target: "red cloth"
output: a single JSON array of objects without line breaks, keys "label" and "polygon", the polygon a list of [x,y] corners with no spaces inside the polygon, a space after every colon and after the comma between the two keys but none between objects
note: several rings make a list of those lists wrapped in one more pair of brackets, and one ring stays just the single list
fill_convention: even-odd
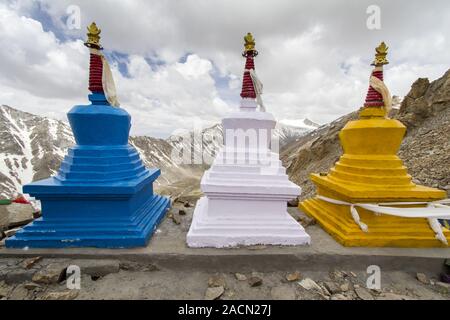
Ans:
[{"label": "red cloth", "polygon": [[[384,106],[383,96],[372,87],[370,85],[368,91],[364,105],[367,107],[375,107]],[[374,71],[373,70],[372,75],[373,76],[383,81],[383,71]]]},{"label": "red cloth", "polygon": [[[244,74],[241,95],[242,98],[251,98],[255,99],[256,98],[256,94],[251,76],[249,71],[245,71]],[[247,57],[245,68],[247,70],[255,69],[254,64],[254,57],[251,55],[247,55],[246,59]]]},{"label": "red cloth", "polygon": [[30,204],[30,203],[24,196],[20,196],[11,202],[14,202],[12,203],[26,204]]},{"label": "red cloth", "polygon": [[102,83],[103,67],[103,62],[101,56],[91,53],[90,56],[90,63],[89,84],[89,90],[93,93],[102,93],[104,92]]}]

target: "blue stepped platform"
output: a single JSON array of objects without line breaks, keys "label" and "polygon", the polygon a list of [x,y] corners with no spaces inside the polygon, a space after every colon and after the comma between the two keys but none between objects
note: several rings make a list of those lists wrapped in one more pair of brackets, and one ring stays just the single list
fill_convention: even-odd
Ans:
[{"label": "blue stepped platform", "polygon": [[89,97],[93,104],[86,106],[75,106],[68,114],[69,119],[77,144],[69,150],[57,174],[51,178],[25,185],[23,191],[41,200],[43,216],[28,225],[6,241],[6,246],[10,248],[24,248],[92,247],[109,248],[121,248],[145,246],[161,220],[170,206],[170,200],[153,193],[153,183],[160,174],[160,169],[147,169],[142,162],[137,151],[127,143],[132,119],[125,110],[109,106],[103,94],[94,94]]}]

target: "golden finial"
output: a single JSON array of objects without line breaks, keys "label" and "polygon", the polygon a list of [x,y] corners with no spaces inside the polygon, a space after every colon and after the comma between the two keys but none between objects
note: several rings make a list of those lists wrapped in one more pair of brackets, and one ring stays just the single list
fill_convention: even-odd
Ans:
[{"label": "golden finial", "polygon": [[375,59],[372,64],[374,66],[381,66],[389,63],[386,58],[388,51],[387,53],[388,48],[384,42],[380,42],[382,43],[374,50],[376,50]]},{"label": "golden finial", "polygon": [[87,47],[96,49],[101,50],[103,49],[100,44],[100,37],[101,29],[98,28],[95,22],[94,22],[89,26],[87,27],[88,33],[87,32],[88,40],[84,43]]},{"label": "golden finial", "polygon": [[245,49],[243,55],[244,57],[250,54],[254,56],[258,55],[258,51],[256,50],[255,49],[255,40],[252,34],[250,32],[244,37],[245,45]]},{"label": "golden finial", "polygon": [[255,49],[255,40],[252,34],[250,32],[244,37],[245,43],[245,51],[251,51]]}]

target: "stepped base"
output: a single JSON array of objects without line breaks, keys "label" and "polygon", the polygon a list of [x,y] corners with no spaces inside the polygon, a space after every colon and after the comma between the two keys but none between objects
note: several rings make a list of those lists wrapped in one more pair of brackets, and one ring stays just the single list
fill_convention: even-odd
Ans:
[{"label": "stepped base", "polygon": [[[36,220],[18,232],[12,237],[6,240],[6,247],[11,248],[52,248],[75,247],[120,248],[141,247],[147,245],[148,241],[170,206],[170,199],[157,195],[148,197],[150,189],[144,188],[136,195],[130,198],[119,197],[94,201],[90,201],[85,197],[68,199],[64,200],[64,206],[68,208],[68,211],[51,212],[52,213]],[[143,196],[148,199],[136,209],[134,208]],[[69,208],[79,208],[84,214],[78,215]],[[93,206],[91,213],[88,207]]]},{"label": "stepped base", "polygon": [[[193,222],[187,236],[187,243],[189,247],[212,247],[219,248],[254,245],[304,245],[310,243],[310,236],[305,232],[304,228],[289,215],[286,210],[279,212],[264,212],[265,205],[263,199],[255,201],[244,200],[239,202],[239,211],[231,210],[226,214],[218,214],[210,209],[210,199],[204,197],[200,199],[194,212]],[[259,212],[256,212],[255,206],[259,206]],[[231,204],[239,200],[230,200]],[[230,206],[229,208],[234,208],[237,206]]]},{"label": "stepped base", "polygon": [[[355,223],[351,215],[349,207],[332,204],[316,198],[312,198],[300,203],[299,208],[318,221],[322,228],[341,244],[350,247],[399,247],[410,248],[433,247],[446,247],[444,244],[435,238],[435,234],[429,225],[427,219],[423,218],[404,218],[385,215],[377,215],[370,211],[361,208],[357,208],[361,221],[368,225],[369,231],[366,233],[360,230],[359,226]],[[444,233],[450,244],[450,231],[445,229]]]}]

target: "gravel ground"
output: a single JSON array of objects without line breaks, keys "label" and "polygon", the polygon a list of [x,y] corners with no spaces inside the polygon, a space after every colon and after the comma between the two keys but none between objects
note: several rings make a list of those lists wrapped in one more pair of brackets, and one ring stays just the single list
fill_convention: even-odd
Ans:
[{"label": "gravel ground", "polygon": [[[161,270],[155,266],[116,260],[82,260],[38,259],[0,259],[0,298],[5,300],[38,299],[88,299],[224,299],[284,299],[288,300],[301,299],[327,300],[428,299],[449,299],[450,287],[439,282],[437,274],[417,274],[397,271],[381,272],[381,290],[366,290],[366,280],[368,276],[365,272],[353,272],[349,270],[332,270],[325,272],[294,270],[290,272],[278,272],[262,273],[254,272],[240,273],[239,271],[226,273],[203,272],[181,272]],[[67,290],[67,283],[74,284],[70,275],[67,281],[67,265],[78,264],[81,268],[80,290]]]}]

